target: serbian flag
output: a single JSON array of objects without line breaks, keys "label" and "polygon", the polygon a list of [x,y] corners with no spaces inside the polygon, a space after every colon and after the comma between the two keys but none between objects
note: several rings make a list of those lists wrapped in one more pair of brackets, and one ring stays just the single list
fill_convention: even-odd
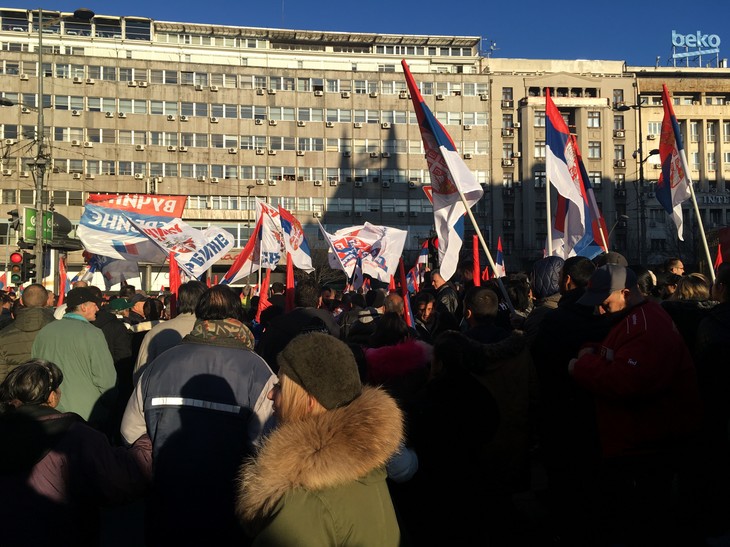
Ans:
[{"label": "serbian flag", "polygon": [[459,236],[456,226],[466,212],[465,201],[469,209],[483,197],[483,190],[472,172],[460,156],[453,141],[443,126],[434,116],[425,103],[405,60],[402,60],[402,65],[418,122],[424,146],[432,187],[435,228],[440,242],[439,249],[440,274],[448,281],[456,271],[463,236]]},{"label": "serbian flag", "polygon": [[677,228],[678,238],[683,241],[683,221],[681,204],[691,197],[691,181],[687,165],[687,161],[679,125],[673,110],[671,99],[666,84],[663,84],[662,100],[664,111],[664,117],[662,123],[659,149],[660,153],[661,171],[656,187],[656,198],[673,220]]},{"label": "serbian flag", "polygon": [[494,274],[495,272],[495,278],[504,277],[506,276],[506,270],[504,262],[503,247],[502,248],[501,236],[498,237],[497,251],[495,263],[496,268]]},{"label": "serbian flag", "polygon": [[279,215],[287,254],[294,262],[294,266],[307,272],[315,271],[312,265],[311,252],[307,240],[304,234],[304,230],[299,220],[287,210],[279,205]]},{"label": "serbian flag", "polygon": [[[561,256],[568,259],[572,250],[585,234],[586,229],[585,208],[586,202],[579,163],[579,155],[576,148],[575,143],[563,118],[552,100],[548,89],[546,93],[546,171],[551,184],[555,187],[558,193],[569,201],[573,216],[565,216],[566,220],[561,227],[559,222],[556,228],[562,233],[563,245]],[[554,217],[561,220],[562,212],[558,211]]]},{"label": "serbian flag", "polygon": [[258,253],[253,252],[258,249],[262,223],[262,218],[258,217],[254,230],[245,246],[236,258],[221,281],[221,284],[229,284],[249,275],[255,272],[259,269],[259,265],[256,259],[258,259]]}]

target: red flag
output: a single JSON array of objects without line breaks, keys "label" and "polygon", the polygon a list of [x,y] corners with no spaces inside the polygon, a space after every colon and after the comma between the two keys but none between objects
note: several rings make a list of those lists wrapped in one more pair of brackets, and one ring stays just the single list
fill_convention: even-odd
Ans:
[{"label": "red flag", "polygon": [[485,281],[489,281],[490,277],[489,265],[482,271],[481,276],[481,280],[487,282]]},{"label": "red flag", "polygon": [[391,275],[390,277],[390,281],[389,285],[388,292],[395,292],[396,290],[396,286],[394,276]]},{"label": "red flag", "polygon": [[214,277],[213,284],[216,285],[217,285],[219,281],[219,277],[217,273]]},{"label": "red flag", "polygon": [[208,288],[212,287],[211,286],[211,280],[209,276],[207,276],[206,279],[206,283]]},{"label": "red flag", "polygon": [[268,296],[269,285],[270,279],[271,270],[267,268],[266,273],[263,279],[259,294],[259,299],[257,311],[255,318],[256,323],[260,323],[261,312],[267,308],[271,306]]},{"label": "red flag", "polygon": [[63,304],[65,296],[65,289],[67,282],[67,275],[66,262],[64,257],[60,255],[58,268],[59,270],[59,278],[61,290],[59,291],[59,295],[57,305],[59,306]]},{"label": "red flag", "polygon": [[478,236],[473,234],[473,282],[474,286],[480,286],[480,263],[478,241]]},{"label": "red flag", "polygon": [[293,310],[295,307],[295,292],[294,269],[293,261],[291,258],[290,253],[287,253],[286,280],[285,307],[286,312]]},{"label": "red flag", "polygon": [[409,327],[413,327],[414,321],[410,304],[410,295],[409,295],[405,269],[403,258],[401,257],[399,261],[399,272],[401,287],[401,292],[404,302],[404,318]]},{"label": "red flag", "polygon": [[714,266],[715,272],[723,262],[722,252],[720,243],[718,243],[718,247],[716,259],[714,265]]},{"label": "red flag", "polygon": [[170,300],[170,318],[177,316],[176,304],[176,300],[181,282],[179,265],[175,259],[175,253],[171,252],[169,256],[169,277],[171,297]]}]

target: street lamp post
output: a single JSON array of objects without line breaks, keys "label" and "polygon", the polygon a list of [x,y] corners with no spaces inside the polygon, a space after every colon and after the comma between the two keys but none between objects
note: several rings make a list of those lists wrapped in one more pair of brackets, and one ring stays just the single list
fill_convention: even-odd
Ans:
[{"label": "street lamp post", "polygon": [[636,91],[636,104],[630,105],[623,104],[614,108],[617,111],[623,112],[631,110],[636,110],[638,115],[638,146],[633,155],[634,159],[638,162],[638,182],[633,182],[635,187],[638,211],[637,220],[638,242],[637,247],[639,264],[644,265],[644,248],[646,236],[646,212],[643,189],[645,184],[644,171],[644,164],[649,157],[660,152],[657,150],[652,150],[644,159],[643,150],[643,131],[642,114],[643,102],[638,91],[637,84],[634,84]]},{"label": "street lamp post", "polygon": [[251,222],[250,215],[251,211],[250,202],[250,197],[252,189],[256,186],[253,185],[247,185],[247,221],[246,226],[249,238],[251,234]]},{"label": "street lamp post", "polygon": [[38,65],[38,94],[37,123],[37,149],[34,163],[35,183],[35,226],[36,234],[35,257],[37,276],[36,283],[41,283],[44,275],[43,232],[43,199],[44,179],[49,158],[45,150],[44,97],[43,50],[43,31],[44,25],[50,25],[66,19],[71,19],[89,22],[95,15],[93,11],[82,8],[76,10],[72,17],[57,17],[44,22],[43,9],[38,9],[37,21],[38,43],[37,61]]}]

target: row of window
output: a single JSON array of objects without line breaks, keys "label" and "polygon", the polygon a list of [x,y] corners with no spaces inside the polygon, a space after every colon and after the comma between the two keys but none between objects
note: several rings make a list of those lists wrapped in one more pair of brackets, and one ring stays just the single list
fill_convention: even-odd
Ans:
[{"label": "row of window", "polygon": [[[211,73],[199,71],[188,71],[64,63],[43,63],[42,73],[46,77],[53,77],[57,79],[71,79],[76,78],[84,82],[102,81],[134,83],[145,82],[149,84],[193,86],[226,88],[248,90],[265,90],[266,93],[283,91],[365,94],[379,93],[389,95],[407,92],[406,81],[401,77],[393,80],[343,79],[332,79],[312,77],[292,77],[286,76],[225,73]],[[418,81],[418,85],[422,95],[480,96],[488,94],[488,82],[479,82]],[[19,76],[37,76],[37,63],[33,61],[5,60],[0,63],[0,74]]]}]

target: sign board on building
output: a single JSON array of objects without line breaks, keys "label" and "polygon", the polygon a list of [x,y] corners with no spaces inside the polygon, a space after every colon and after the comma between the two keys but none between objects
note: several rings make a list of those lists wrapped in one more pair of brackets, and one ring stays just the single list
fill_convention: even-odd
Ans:
[{"label": "sign board on building", "polygon": [[[683,35],[672,29],[672,41],[673,51],[672,58],[676,59],[693,57],[708,54],[719,54],[721,40],[719,36],[715,34],[704,34],[699,30],[694,34]],[[684,51],[678,51],[677,48],[684,48]]]}]

